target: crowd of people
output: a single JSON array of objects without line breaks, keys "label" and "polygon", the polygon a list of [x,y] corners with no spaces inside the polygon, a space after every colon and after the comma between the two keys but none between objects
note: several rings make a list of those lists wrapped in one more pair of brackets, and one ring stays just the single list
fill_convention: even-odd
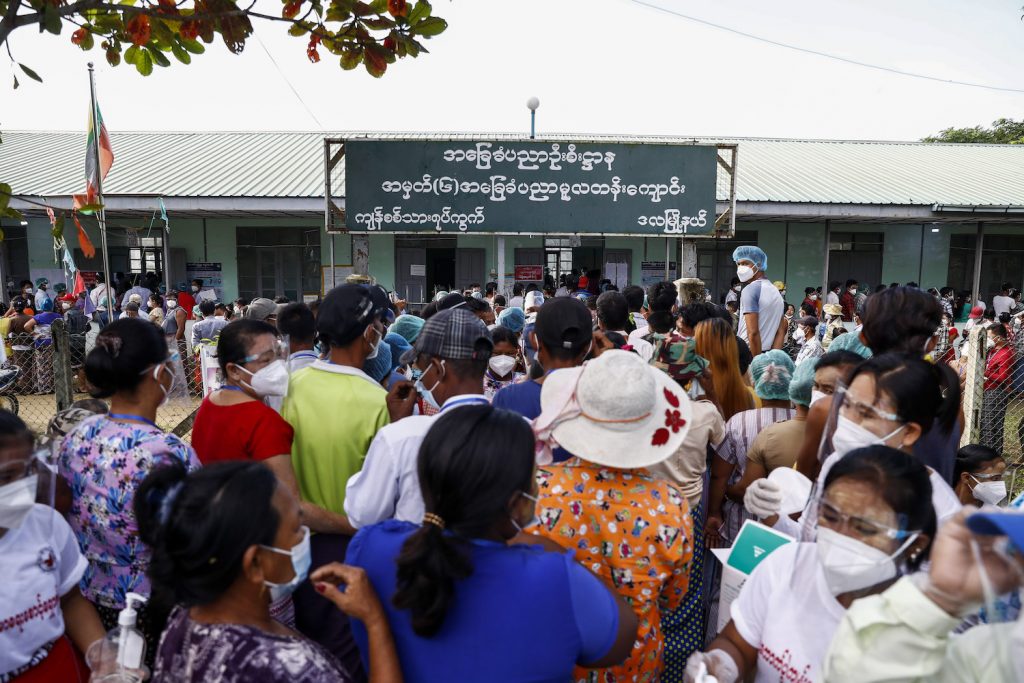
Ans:
[{"label": "crowd of people", "polygon": [[[164,295],[142,284],[100,293],[94,312],[100,330],[83,366],[92,399],[61,412],[39,436],[14,415],[0,412],[0,564],[6,577],[0,622],[0,680],[7,681],[332,681],[719,681],[1024,681],[1024,626],[1019,597],[1024,578],[1024,497],[1008,490],[1002,440],[959,447],[964,428],[961,383],[948,358],[952,302],[910,285],[865,294],[853,280],[821,297],[812,289],[798,310],[784,301],[785,286],[768,278],[765,252],[745,245],[734,252],[737,277],[722,305],[690,298],[671,281],[617,290],[594,273],[564,278],[558,288],[515,287],[508,298],[492,283],[438,294],[418,311],[369,282],[347,281],[313,304],[253,300],[221,305],[197,286]],[[189,443],[157,427],[157,409],[182,387],[186,365],[176,351],[191,316],[191,344],[215,350],[216,379],[196,412]],[[737,592],[719,558],[755,522],[787,541],[761,557]],[[997,387],[1011,336],[1004,324],[990,321],[987,380]],[[114,659],[97,654],[118,632]],[[140,642],[124,636],[129,611]]]}]

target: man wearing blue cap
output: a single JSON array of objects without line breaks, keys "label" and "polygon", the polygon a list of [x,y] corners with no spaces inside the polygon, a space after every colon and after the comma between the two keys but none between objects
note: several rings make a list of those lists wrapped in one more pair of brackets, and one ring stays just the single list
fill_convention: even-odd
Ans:
[{"label": "man wearing blue cap", "polygon": [[1000,615],[987,613],[991,623],[978,625],[955,637],[949,635],[965,616],[976,613],[986,600],[986,592],[999,596],[1024,585],[1024,510],[1014,509],[1015,501],[1009,509],[986,508],[972,514],[962,511],[941,526],[931,551],[929,572],[904,577],[883,593],[854,601],[836,632],[826,661],[824,680],[828,683],[877,683],[894,681],[999,683],[1024,680],[1024,614],[1009,623],[993,623]]},{"label": "man wearing blue cap", "polygon": [[737,276],[743,287],[740,297],[740,313],[738,331],[738,336],[747,343],[754,357],[770,349],[781,349],[784,343],[787,325],[783,324],[785,304],[778,290],[766,277],[767,257],[764,251],[758,247],[750,245],[736,247],[733,253],[733,259],[737,266]]}]

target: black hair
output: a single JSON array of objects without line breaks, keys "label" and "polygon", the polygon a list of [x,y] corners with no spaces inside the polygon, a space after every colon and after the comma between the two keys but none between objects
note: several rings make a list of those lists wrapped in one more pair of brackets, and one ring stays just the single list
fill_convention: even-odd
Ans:
[{"label": "black hair", "polygon": [[651,311],[670,311],[675,305],[678,298],[678,290],[674,283],[665,281],[656,283],[650,286],[647,291],[648,299],[648,306]]},{"label": "black hair", "polygon": [[485,284],[485,293],[489,294],[493,293],[497,291],[497,283],[492,281]]},{"label": "black hair", "polygon": [[209,316],[214,313],[217,306],[215,302],[208,300],[203,300],[199,305],[199,309],[204,317]]},{"label": "black hair", "polygon": [[496,525],[509,518],[508,503],[518,491],[529,493],[532,489],[534,461],[534,435],[529,425],[520,415],[485,405],[474,405],[441,414],[426,435],[419,450],[417,470],[425,511],[443,519],[444,529],[434,524],[425,524],[406,539],[397,560],[397,588],[391,602],[400,610],[410,610],[413,632],[422,637],[434,636],[441,628],[454,598],[456,582],[471,575],[473,571],[468,541],[487,536]]},{"label": "black hair", "polygon": [[829,291],[834,290],[841,287],[841,283],[838,281],[831,281],[829,284]]},{"label": "black hair", "polygon": [[954,482],[958,481],[963,473],[973,474],[980,471],[986,463],[994,461],[1002,461],[1003,457],[994,448],[978,444],[968,444],[957,451],[954,470]]},{"label": "black hair", "polygon": [[1012,289],[1014,283],[1010,282],[1003,282],[1000,287],[1001,291],[1006,291]]},{"label": "black hair", "polygon": [[753,355],[747,343],[736,335],[737,348],[738,354],[739,371],[741,375],[745,375],[753,359]]},{"label": "black hair", "polygon": [[855,279],[848,279],[845,284],[845,287],[848,288],[850,287],[858,284],[858,281]]},{"label": "black hair", "polygon": [[877,294],[886,290],[888,288],[883,284],[878,284],[874,289],[874,294]]},{"label": "black hair", "polygon": [[132,391],[145,379],[144,373],[147,368],[165,362],[168,357],[168,348],[162,330],[148,321],[137,318],[125,318],[111,323],[100,332],[93,348],[86,357],[84,366],[86,377],[93,388],[91,395],[96,398],[107,398],[119,391]]},{"label": "black hair", "polygon": [[496,345],[501,342],[505,342],[517,346],[519,342],[519,335],[508,328],[500,325],[490,331],[490,336],[493,344]]},{"label": "black hair", "polygon": [[628,323],[628,305],[624,296],[617,292],[606,292],[597,297],[597,318],[607,330],[624,330]]},{"label": "black hair", "polygon": [[290,303],[290,301],[287,297],[283,296],[277,296],[273,301],[277,304],[286,304]]},{"label": "black hair", "polygon": [[24,313],[24,311],[29,305],[26,299],[20,296],[12,299],[11,304],[12,308],[18,313]]},{"label": "black hair", "polygon": [[730,288],[734,287],[737,285],[741,284],[741,282],[737,276],[733,276],[730,281]]},{"label": "black hair", "polygon": [[941,324],[942,306],[934,297],[920,290],[907,287],[889,288],[868,298],[863,315],[863,334],[868,346],[876,356],[890,352],[905,352],[922,354],[926,344],[935,334]]},{"label": "black hair", "polygon": [[1007,330],[1004,324],[1000,323],[995,324],[991,325],[987,328],[987,332],[991,332],[995,335],[1003,338],[1007,338]]},{"label": "black hair", "polygon": [[178,463],[156,468],[142,481],[134,496],[134,510],[141,538],[153,553],[147,572],[155,590],[186,607],[209,604],[221,597],[237,579],[242,569],[242,559],[248,548],[254,545],[273,545],[281,519],[271,502],[277,483],[275,475],[263,464],[250,461],[231,461],[215,463],[189,473]]},{"label": "black hair", "polygon": [[999,314],[998,319],[1000,324],[1004,326],[1010,323],[1011,316],[1008,312],[1004,312]]},{"label": "black hair", "polygon": [[203,285],[203,280],[201,279],[196,278],[192,280],[191,279],[191,283],[196,283],[200,288],[201,289]]},{"label": "black hair", "polygon": [[303,343],[311,343],[314,339],[316,332],[316,320],[311,309],[305,303],[292,303],[285,306],[277,316],[277,328],[282,335],[287,335],[293,340]]},{"label": "black hair", "polygon": [[34,437],[32,432],[23,420],[12,412],[0,409],[0,443],[10,440],[24,440],[30,444],[34,442]]},{"label": "black hair", "polygon": [[227,374],[227,367],[228,363],[240,364],[249,353],[249,347],[256,337],[267,334],[277,337],[277,330],[271,325],[263,321],[248,319],[242,319],[225,326],[221,331],[217,343],[217,357],[219,366],[223,373]]},{"label": "black hair", "polygon": [[844,328],[837,328],[833,333],[833,340],[844,334],[846,334],[850,331]]},{"label": "black hair", "polygon": [[445,359],[445,369],[461,379],[478,379],[481,383],[488,367],[488,363],[492,350],[489,346],[486,348],[481,344],[478,348],[477,353],[483,356],[479,358],[469,359]]},{"label": "black hair", "polygon": [[[695,330],[697,324],[705,320],[720,317],[719,311],[719,307],[714,304],[707,302],[694,302],[683,307],[680,312],[680,317],[686,326]],[[726,312],[729,317],[730,325],[732,322],[731,315]]]},{"label": "black hair", "polygon": [[427,320],[438,312],[437,303],[433,301],[426,304],[420,312],[420,316],[425,320]]},{"label": "black hair", "polygon": [[803,317],[817,317],[817,312],[816,307],[810,304],[805,303],[801,303],[799,310]]},{"label": "black hair", "polygon": [[521,296],[524,291],[524,285],[520,282],[516,282],[513,286],[513,296]]},{"label": "black hair", "polygon": [[805,287],[804,291],[806,296],[816,293],[816,288],[814,287]]},{"label": "black hair", "polygon": [[490,310],[490,306],[485,300],[470,296],[464,296],[464,302],[462,307],[470,311],[475,314],[478,314],[486,312]]},{"label": "black hair", "polygon": [[850,384],[857,377],[863,374],[873,376],[876,386],[874,399],[883,392],[891,397],[896,413],[902,421],[917,423],[926,433],[937,420],[944,433],[949,433],[958,418],[960,399],[959,380],[947,366],[930,363],[913,354],[890,353],[864,360],[850,375]]},{"label": "black hair", "polygon": [[638,312],[642,309],[645,297],[645,293],[642,287],[635,285],[631,285],[624,288],[621,293],[626,300],[630,312]]},{"label": "black hair", "polygon": [[993,308],[987,308],[983,314],[983,318],[994,321],[995,319],[995,312]]},{"label": "black hair", "polygon": [[496,294],[493,299],[494,305],[499,306],[507,306],[507,300],[505,296],[500,294]]},{"label": "black hair", "polygon": [[649,326],[653,332],[660,334],[666,334],[672,331],[675,326],[675,319],[670,311],[660,310],[653,310],[648,314],[647,321]]},{"label": "black hair", "polygon": [[528,293],[532,291],[536,291],[540,290],[536,283],[531,282],[527,286],[526,284],[525,293]]},{"label": "black hair", "polygon": [[867,483],[880,493],[883,499],[894,511],[902,531],[919,531],[929,537],[929,543],[915,559],[907,558],[905,562],[910,570],[916,570],[928,559],[937,524],[928,469],[915,458],[900,451],[884,445],[874,445],[852,451],[836,462],[825,478],[824,486],[825,492],[837,480],[845,478]]},{"label": "black hair", "polygon": [[851,351],[843,350],[838,350],[823,354],[818,360],[815,366],[815,370],[832,367],[851,366],[857,366],[866,360],[861,356]]}]

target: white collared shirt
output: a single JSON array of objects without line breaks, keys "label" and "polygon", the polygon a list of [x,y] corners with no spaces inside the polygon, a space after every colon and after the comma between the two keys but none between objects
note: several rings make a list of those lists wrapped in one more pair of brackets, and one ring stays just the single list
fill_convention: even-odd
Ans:
[{"label": "white collared shirt", "polygon": [[293,373],[316,362],[319,358],[315,351],[309,350],[302,350],[290,354],[288,361],[289,372]]},{"label": "white collared shirt", "polygon": [[486,397],[480,394],[454,396],[445,401],[439,413],[433,416],[410,416],[381,428],[373,439],[365,458],[361,471],[352,476],[347,483],[344,505],[346,515],[354,528],[362,528],[390,518],[417,524],[422,522],[425,509],[418,479],[417,459],[421,443],[435,420],[447,411],[465,405],[488,404]]},{"label": "white collared shirt", "polygon": [[638,354],[648,364],[653,356],[654,349],[653,344],[646,340],[641,338],[630,339],[630,336],[623,330],[616,331],[612,330],[611,332],[619,334],[635,349]]}]

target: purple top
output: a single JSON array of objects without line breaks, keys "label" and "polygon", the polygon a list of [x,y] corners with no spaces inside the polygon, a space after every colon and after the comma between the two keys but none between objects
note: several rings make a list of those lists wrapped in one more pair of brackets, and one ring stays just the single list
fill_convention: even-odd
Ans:
[{"label": "purple top", "polygon": [[249,626],[233,624],[201,624],[190,619],[186,608],[175,608],[160,640],[152,683],[247,683],[251,681],[301,683],[348,683],[353,680],[332,655],[312,641],[301,636],[280,636]]},{"label": "purple top", "polygon": [[181,461],[190,471],[200,466],[193,450],[178,437],[146,424],[117,422],[104,415],[97,415],[82,422],[64,438],[59,451],[58,466],[61,476],[67,481],[72,492],[72,503],[68,518],[83,554],[90,563],[79,585],[84,596],[95,603],[116,609],[124,608],[124,593],[131,591],[148,596],[150,592],[149,582],[145,575],[150,553],[139,537],[133,506],[135,490],[150,471],[160,465]]}]

